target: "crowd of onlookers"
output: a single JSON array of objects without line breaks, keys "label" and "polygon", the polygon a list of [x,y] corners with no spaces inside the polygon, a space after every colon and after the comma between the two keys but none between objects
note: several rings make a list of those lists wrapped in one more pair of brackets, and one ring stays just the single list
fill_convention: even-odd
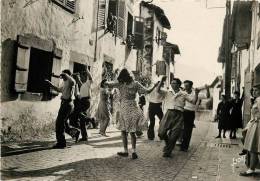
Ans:
[{"label": "crowd of onlookers", "polygon": [[221,136],[226,139],[226,131],[229,131],[229,139],[236,139],[237,137],[236,133],[239,128],[242,128],[242,133],[243,139],[242,137],[243,148],[242,152],[238,155],[246,155],[246,164],[249,169],[245,172],[240,173],[241,176],[250,176],[255,175],[255,169],[260,167],[259,159],[260,151],[260,123],[259,125],[260,117],[260,84],[256,84],[251,91],[251,118],[247,125],[243,126],[242,108],[244,99],[244,92],[241,97],[238,91],[234,92],[234,97],[229,101],[225,95],[222,95],[220,103],[218,105],[217,112],[217,116],[219,133],[216,138],[221,138]]}]

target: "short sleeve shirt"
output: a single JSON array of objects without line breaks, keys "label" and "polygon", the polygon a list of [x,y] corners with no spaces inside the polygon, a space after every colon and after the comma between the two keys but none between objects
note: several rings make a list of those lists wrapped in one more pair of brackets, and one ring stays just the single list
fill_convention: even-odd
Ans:
[{"label": "short sleeve shirt", "polygon": [[92,81],[91,80],[87,80],[87,81],[83,83],[80,89],[80,95],[82,98],[85,97],[91,97],[91,87]]},{"label": "short sleeve shirt", "polygon": [[[185,101],[185,106],[184,108],[185,110],[194,111],[196,110],[196,104],[194,104],[188,101]],[[189,95],[187,92],[187,96],[191,99],[195,99],[195,92],[193,89],[192,91]],[[205,99],[208,97],[204,94],[199,94],[198,97],[198,99]]]}]

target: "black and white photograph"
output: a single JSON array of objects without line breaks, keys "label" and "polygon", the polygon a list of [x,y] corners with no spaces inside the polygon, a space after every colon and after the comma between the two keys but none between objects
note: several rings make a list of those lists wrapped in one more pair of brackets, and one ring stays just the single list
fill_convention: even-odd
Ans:
[{"label": "black and white photograph", "polygon": [[0,135],[1,155],[0,180],[7,181],[260,181],[260,0],[0,0],[1,41],[0,54],[1,58],[0,79]]}]

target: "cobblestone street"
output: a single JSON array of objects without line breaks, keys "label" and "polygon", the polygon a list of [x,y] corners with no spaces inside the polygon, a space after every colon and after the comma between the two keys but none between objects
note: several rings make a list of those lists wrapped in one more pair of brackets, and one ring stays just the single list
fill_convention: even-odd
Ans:
[{"label": "cobblestone street", "polygon": [[190,151],[186,153],[179,151],[179,147],[177,146],[171,159],[166,159],[162,157],[162,152],[163,144],[160,140],[149,141],[144,137],[138,140],[138,146],[139,160],[133,160],[116,156],[116,152],[121,150],[120,132],[113,127],[109,129],[108,133],[109,137],[101,137],[97,134],[98,130],[90,130],[90,139],[88,143],[82,143],[74,144],[71,139],[69,148],[62,150],[54,150],[46,149],[54,143],[52,142],[28,143],[20,144],[4,145],[1,147],[6,149],[3,154],[1,171],[3,179],[8,180],[105,180],[169,180],[184,181],[188,180],[195,181],[241,181],[260,180],[260,177],[248,178],[238,177],[240,171],[245,170],[245,166],[242,162],[232,167],[233,157],[239,158],[237,153],[240,151],[240,140],[230,142],[229,139],[218,140],[214,139],[216,132],[216,123],[201,121],[197,121],[192,140]]}]

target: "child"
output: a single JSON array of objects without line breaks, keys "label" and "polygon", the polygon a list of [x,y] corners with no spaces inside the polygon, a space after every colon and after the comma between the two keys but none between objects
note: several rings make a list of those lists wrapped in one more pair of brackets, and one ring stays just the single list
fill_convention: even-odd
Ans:
[{"label": "child", "polygon": [[103,136],[107,136],[106,134],[106,130],[109,124],[110,119],[111,117],[110,108],[109,97],[109,93],[108,89],[105,85],[105,83],[108,81],[105,79],[103,80],[102,81],[100,87],[100,99],[97,110],[95,116],[97,120],[100,124],[100,131],[99,133]]}]

